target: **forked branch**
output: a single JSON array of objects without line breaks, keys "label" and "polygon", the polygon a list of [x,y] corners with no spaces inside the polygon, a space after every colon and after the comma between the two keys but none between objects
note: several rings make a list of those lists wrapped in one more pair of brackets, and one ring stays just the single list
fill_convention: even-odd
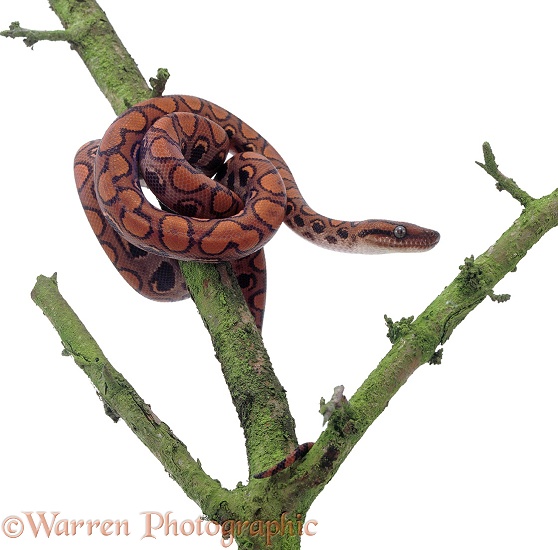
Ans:
[{"label": "forked branch", "polygon": [[[507,191],[523,205],[524,211],[488,250],[476,258],[467,258],[456,277],[413,322],[411,318],[390,327],[394,346],[347,402],[338,390],[335,403],[327,409],[328,425],[304,460],[292,468],[289,474],[263,480],[253,480],[229,492],[205,473],[189,454],[186,448],[158,418],[117,371],[113,369],[83,325],[59,293],[55,278],[39,277],[32,296],[59,333],[67,351],[93,382],[102,398],[115,415],[123,418],[187,493],[211,519],[221,522],[227,519],[249,520],[278,518],[285,509],[292,516],[298,512],[303,516],[354,446],[413,372],[425,362],[441,360],[440,344],[444,344],[461,321],[488,296],[497,301],[505,299],[494,294],[494,286],[508,273],[515,270],[517,264],[546,232],[558,225],[558,190],[540,199],[533,198],[500,172],[489,144],[485,143],[483,169],[496,180],[498,189]],[[186,263],[182,266],[192,296],[211,335],[245,434],[251,472],[258,471],[269,465],[269,456],[282,457],[296,442],[294,424],[283,389],[273,371],[259,333],[250,318],[235,279],[225,265]],[[16,26],[2,35],[26,37],[28,46],[40,40],[68,40],[81,57],[117,114],[136,102],[161,93],[168,78],[168,71],[159,72],[150,89],[95,0],[49,0],[63,24],[65,31],[32,31]],[[298,548],[300,542],[297,537],[274,542],[271,548]],[[266,546],[261,539],[247,537],[246,547],[258,548]]]}]

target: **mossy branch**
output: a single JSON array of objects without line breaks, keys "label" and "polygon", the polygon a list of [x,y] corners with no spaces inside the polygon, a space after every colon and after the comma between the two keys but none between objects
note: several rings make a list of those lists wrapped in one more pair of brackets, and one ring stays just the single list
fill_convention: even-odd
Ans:
[{"label": "mossy branch", "polygon": [[[511,188],[508,180],[506,187],[525,206],[524,211],[490,248],[475,259],[471,257],[466,259],[457,276],[415,320],[408,318],[397,324],[388,322],[390,336],[393,340],[393,347],[341,410],[334,412],[328,425],[296,473],[296,477],[288,488],[293,494],[305,494],[304,507],[309,506],[368,428],[387,406],[391,398],[419,366],[427,362],[440,363],[442,350],[438,346],[446,342],[454,330],[487,296],[498,303],[509,299],[509,295],[496,295],[492,289],[506,274],[515,271],[518,263],[537,242],[550,230],[558,225],[558,188],[550,194],[539,199],[533,199],[515,184]],[[489,170],[493,171],[495,160],[489,145],[484,143],[485,154],[489,149],[493,160]],[[499,180],[500,175],[494,171],[493,176]]]},{"label": "mossy branch", "polygon": [[193,299],[211,336],[217,359],[221,363],[223,375],[228,386],[244,432],[249,466],[251,475],[267,468],[274,455],[278,461],[296,444],[295,423],[289,409],[285,391],[275,375],[266,349],[229,264],[225,263],[215,265],[192,262],[181,262],[181,267]]},{"label": "mossy branch", "polygon": [[506,190],[514,198],[520,202],[523,206],[527,206],[530,202],[534,200],[530,195],[519,187],[513,179],[507,177],[500,171],[489,143],[485,142],[483,145],[484,164],[478,161],[475,162],[496,180],[496,188],[500,191]]},{"label": "mossy branch", "polygon": [[39,41],[66,40],[79,55],[103,93],[118,115],[131,106],[152,96],[153,92],[149,87],[132,58],[118,37],[104,12],[95,1],[89,0],[80,1],[74,0],[49,0],[49,4],[60,20],[65,30],[40,31],[23,28],[17,21],[11,24],[9,30],[1,32],[2,36],[15,38],[22,37],[26,45],[33,46]]},{"label": "mossy branch", "polygon": [[[246,324],[237,331],[231,331],[237,338],[228,338],[219,346],[218,355],[221,360],[224,373],[232,372],[227,381],[246,436],[246,446],[250,469],[263,470],[266,465],[266,451],[276,456],[289,452],[296,443],[293,418],[290,414],[284,390],[274,374],[258,331],[254,329],[250,315],[247,323],[252,325],[252,340],[258,352],[250,358],[245,354],[241,360],[235,353],[238,347],[233,345],[246,330]],[[148,87],[137,66],[116,34],[105,13],[94,0],[50,0],[51,6],[67,31],[53,31],[71,41],[71,46],[80,56],[118,115],[131,105],[162,93],[170,75],[168,69],[159,69],[156,76],[150,79],[152,90]],[[201,309],[207,302],[204,298],[207,289],[213,289],[215,295],[223,296],[228,293],[234,304],[245,304],[236,285],[236,297],[232,296],[231,287],[221,281],[222,270],[214,265],[192,264],[183,266],[188,275],[192,297]],[[261,370],[259,379],[262,385],[255,392],[253,372]],[[221,320],[231,309],[224,308],[216,313]],[[264,450],[259,443],[262,439],[262,433],[266,434],[265,440],[267,444]],[[192,283],[205,277],[204,286],[196,286]],[[19,36],[25,36],[24,30],[18,24]],[[36,31],[25,31],[28,36],[37,36]],[[274,414],[262,414],[265,406]],[[40,35],[47,41],[50,30]],[[261,368],[265,362],[266,368]]]},{"label": "mossy branch", "polygon": [[25,45],[32,48],[38,41],[59,41],[72,42],[77,39],[80,33],[67,30],[62,30],[44,31],[27,29],[20,26],[18,21],[10,23],[9,30],[0,32],[0,36],[12,38],[22,38]]},{"label": "mossy branch", "polygon": [[208,514],[219,509],[220,503],[228,499],[230,493],[204,472],[200,464],[191,456],[186,447],[158,417],[137,393],[123,375],[112,366],[94,339],[58,290],[56,274],[51,277],[39,276],[31,294],[33,301],[40,307],[57,331],[61,339],[65,355],[70,355],[95,386],[100,397],[108,406],[116,418],[120,417],[159,460],[169,474],[179,485],[189,497],[193,500]]},{"label": "mossy branch", "polygon": [[166,84],[170,77],[170,74],[168,70],[164,68],[160,68],[157,72],[156,76],[149,79],[150,84],[152,89],[152,97],[158,97],[162,95],[165,89]]}]

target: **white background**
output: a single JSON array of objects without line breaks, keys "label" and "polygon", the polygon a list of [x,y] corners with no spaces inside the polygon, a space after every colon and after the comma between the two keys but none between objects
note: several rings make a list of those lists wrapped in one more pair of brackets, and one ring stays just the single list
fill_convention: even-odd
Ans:
[{"label": "white background", "polygon": [[[485,251],[520,213],[519,205],[476,166],[483,140],[491,142],[502,170],[535,197],[556,188],[558,49],[553,2],[477,1],[309,2],[204,2],[105,0],[102,7],[147,79],[163,66],[172,72],[166,92],[199,95],[228,108],[263,134],[288,161],[308,202],[321,213],[344,219],[380,217],[410,221],[440,230],[443,239],[435,250],[422,255],[351,256],[318,249],[284,228],[267,248],[269,285],[264,337],[278,376],[286,388],[300,441],[316,440],[322,428],[317,406],[341,383],[349,398],[389,348],[383,318],[416,315],[453,279],[465,257]],[[173,511],[175,519],[195,519],[200,513],[123,423],[113,424],[106,416],[91,384],[69,358],[62,357],[58,336],[28,296],[37,275],[58,272],[60,288],[113,363],[211,474],[229,488],[248,480],[242,433],[205,330],[192,303],[152,304],[128,288],[102,252],[83,215],[73,183],[72,164],[75,151],[85,141],[101,136],[115,116],[78,56],[64,43],[37,43],[32,51],[17,40],[1,39],[0,46],[2,125],[2,330],[0,518],[26,510],[58,511],[67,519],[129,519],[133,533],[128,537],[54,537],[48,547],[163,548],[220,548],[218,537],[143,539],[142,510]],[[422,366],[393,399],[313,505],[307,517],[318,521],[317,535],[303,540],[304,550],[365,546],[384,549],[556,549],[557,463],[556,255],[557,231],[541,241],[495,290],[513,295],[507,304],[482,303],[459,328],[445,346],[442,366]],[[17,19],[27,28],[55,29],[61,26],[45,0],[2,1],[0,28]],[[27,533],[9,542],[12,548],[41,548],[48,543]]]}]

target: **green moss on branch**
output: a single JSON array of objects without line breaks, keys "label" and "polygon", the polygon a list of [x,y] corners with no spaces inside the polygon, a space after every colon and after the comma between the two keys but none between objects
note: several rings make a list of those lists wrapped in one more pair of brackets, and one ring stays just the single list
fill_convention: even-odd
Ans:
[{"label": "green moss on branch", "polygon": [[478,162],[475,162],[496,180],[496,188],[500,191],[506,191],[524,206],[530,203],[533,199],[529,194],[519,187],[513,179],[507,177],[500,171],[489,142],[485,142],[483,145],[483,149],[484,163]]},{"label": "green moss on branch", "polygon": [[278,461],[296,446],[295,427],[284,389],[275,375],[267,352],[229,264],[224,263],[215,265],[192,262],[182,262],[181,267],[193,300],[212,338],[214,348],[245,434],[246,448],[251,474],[266,469],[275,456]]},{"label": "green moss on branch", "polygon": [[446,341],[460,322],[488,296],[494,298],[493,288],[507,273],[515,271],[518,263],[543,235],[558,225],[558,189],[545,197],[529,200],[520,216],[489,249],[477,258],[468,258],[458,275],[422,313],[396,337],[392,348],[349,400],[351,419],[340,426],[330,423],[316,443],[297,472],[297,478],[289,488],[295,494],[305,494],[304,506],[309,506],[337,470],[350,451],[374,421],[388,405],[389,401],[419,366],[441,355],[437,347]]},{"label": "green moss on branch", "polygon": [[32,48],[38,41],[62,41],[71,42],[77,38],[77,33],[74,33],[64,30],[43,31],[27,29],[20,26],[18,21],[10,23],[9,30],[0,32],[0,36],[12,38],[23,38],[25,45]]},{"label": "green moss on branch", "polygon": [[56,276],[47,277],[39,276],[31,294],[33,300],[41,309],[58,332],[66,355],[70,355],[95,386],[99,394],[111,410],[121,417],[137,436],[159,460],[167,471],[191,499],[198,503],[203,510],[209,510],[215,507],[217,503],[227,499],[230,493],[222,488],[218,482],[207,475],[189,453],[186,447],[154,413],[122,375],[110,363],[96,342],[70,306],[59,292]]}]

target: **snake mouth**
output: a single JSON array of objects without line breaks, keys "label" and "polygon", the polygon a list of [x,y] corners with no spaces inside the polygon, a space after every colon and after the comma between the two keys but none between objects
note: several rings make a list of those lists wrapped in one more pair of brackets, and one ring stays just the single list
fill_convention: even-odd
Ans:
[{"label": "snake mouth", "polygon": [[438,244],[440,240],[440,233],[434,230],[430,230],[431,235],[430,236],[429,240],[429,244],[426,245],[428,250],[432,248]]},{"label": "snake mouth", "polygon": [[[401,242],[401,247],[409,250],[402,250],[400,251],[421,252],[430,250],[436,246],[440,239],[440,235],[436,230],[422,229],[421,235],[412,236],[405,242]],[[396,243],[394,246],[399,246]],[[397,238],[395,242],[397,243]]]}]

